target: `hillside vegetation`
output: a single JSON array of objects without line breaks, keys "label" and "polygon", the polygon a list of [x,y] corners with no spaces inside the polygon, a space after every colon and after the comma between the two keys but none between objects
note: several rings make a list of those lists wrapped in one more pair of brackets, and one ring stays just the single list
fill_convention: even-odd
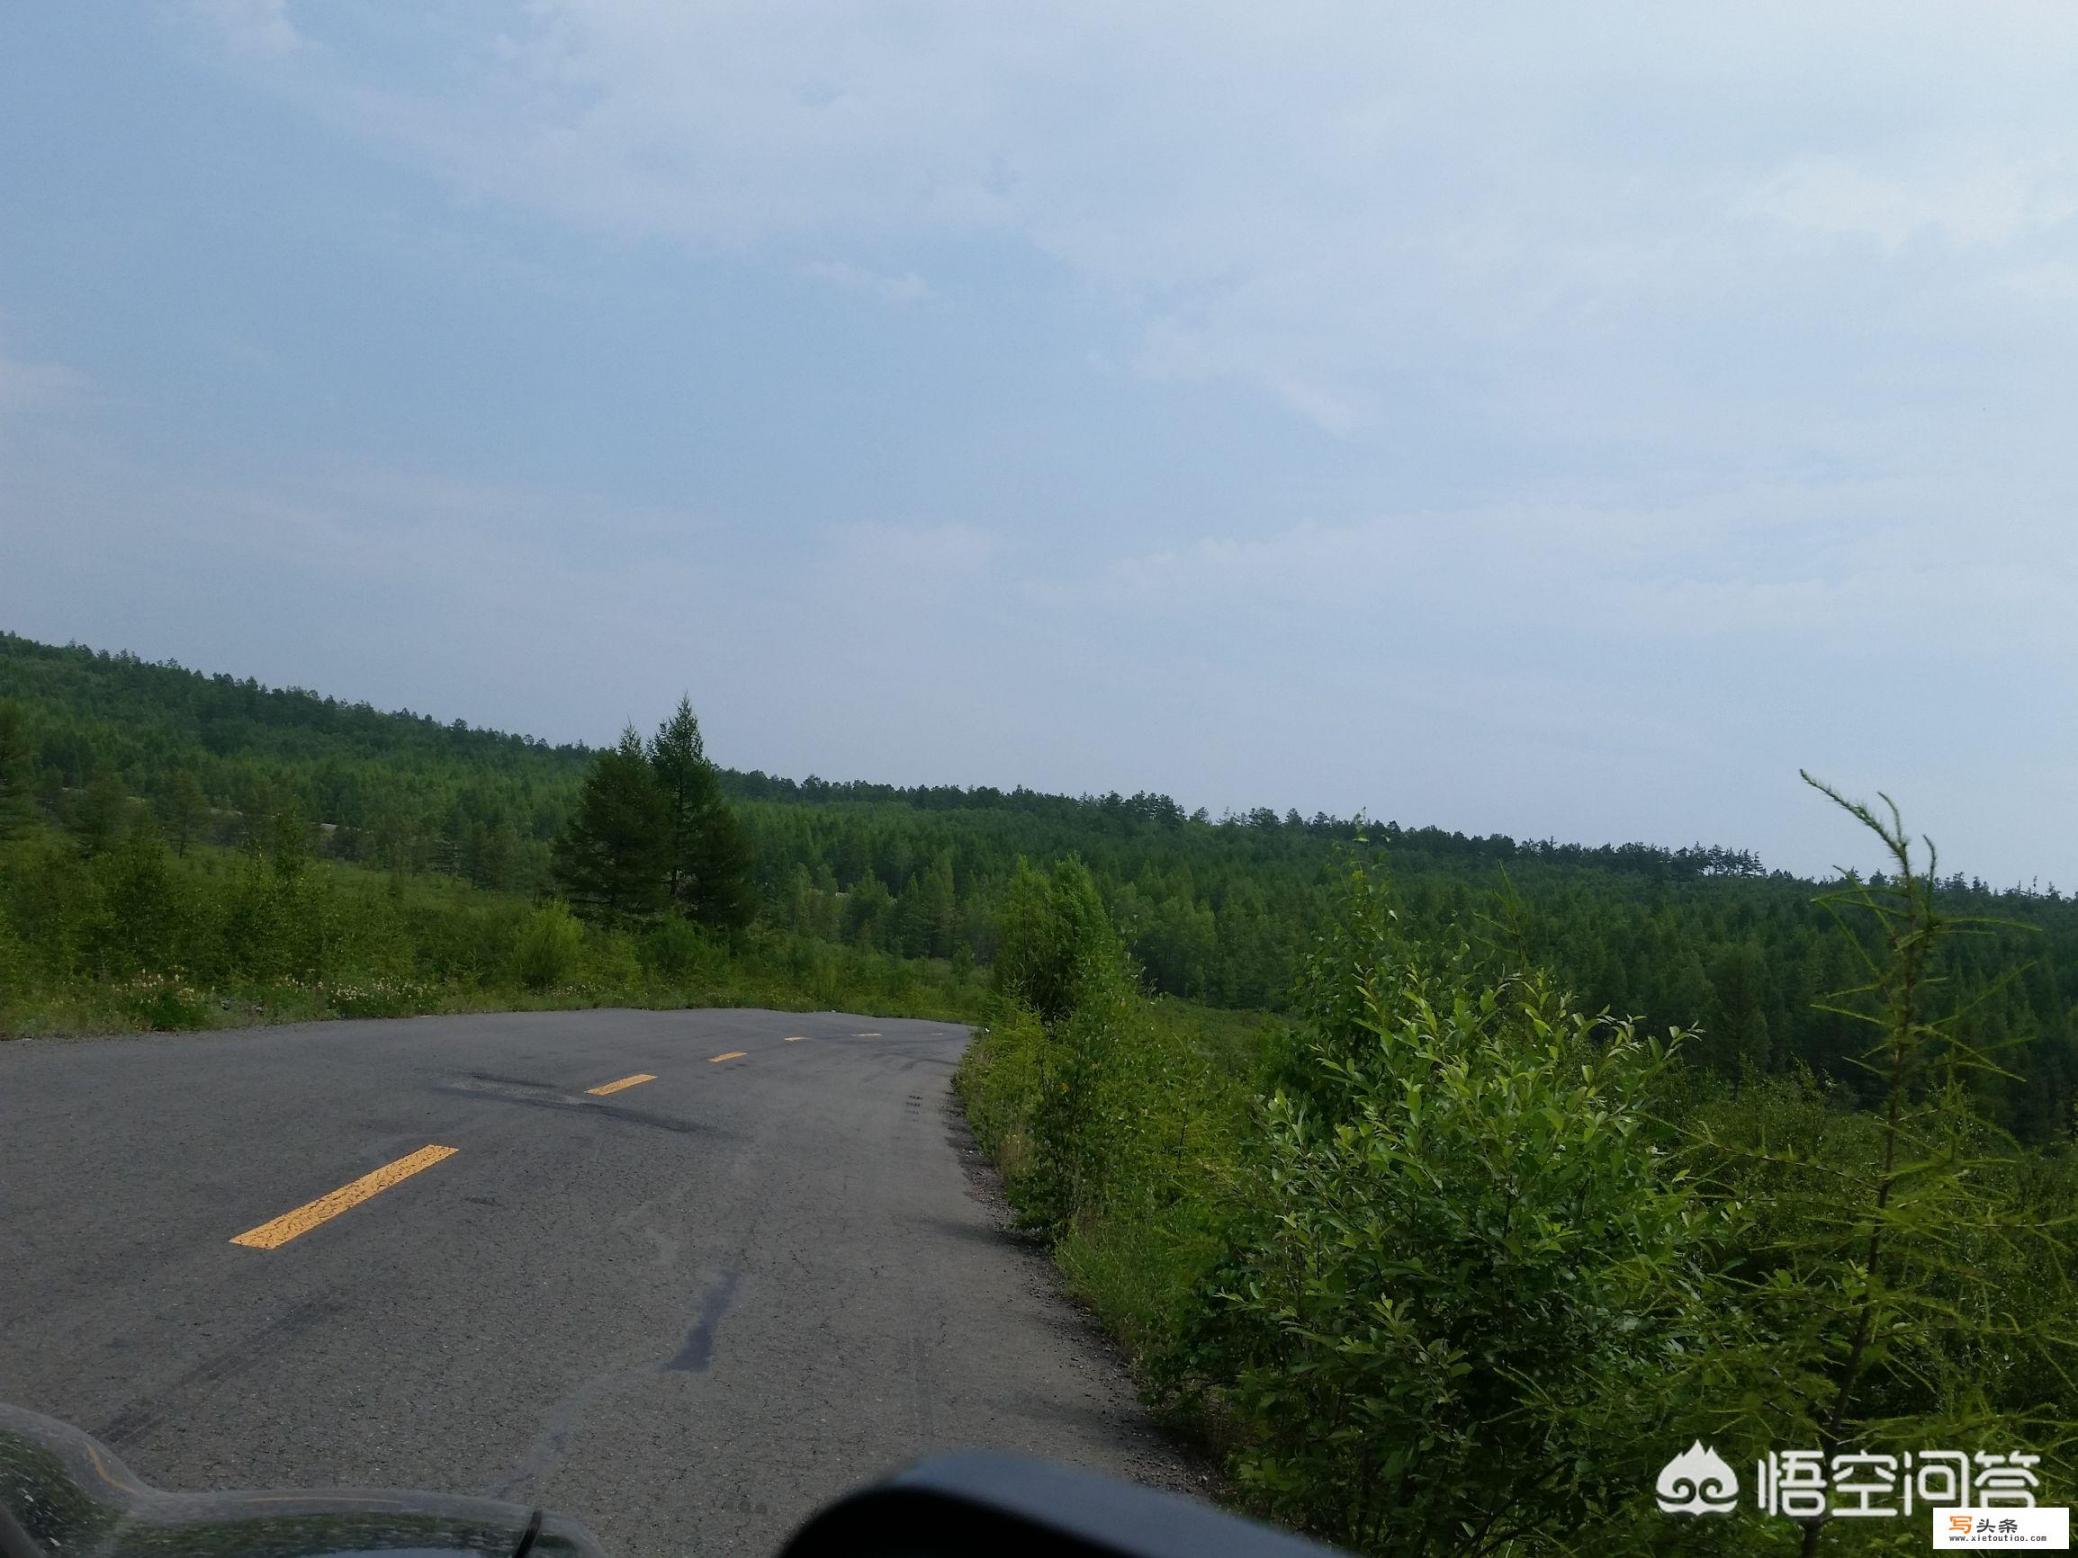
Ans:
[{"label": "hillside vegetation", "polygon": [[[1018,862],[1080,858],[1149,991],[1216,1007],[1284,1011],[1338,850],[1359,847],[1389,858],[1402,916],[1425,933],[1502,940],[1563,983],[1579,1007],[1698,1030],[1684,1061],[1725,1078],[1810,1072],[1864,1101],[1875,1097],[1855,1026],[1819,1000],[1853,979],[1855,956],[1817,900],[1820,885],[1767,869],[1749,852],[1717,847],[1576,846],[1268,810],[1214,819],[1154,794],[1073,798],[1025,791],[798,781],[720,768],[715,772],[749,857],[744,917],[795,956],[892,958],[962,976],[994,959],[998,923]],[[317,863],[350,865],[393,884],[393,900],[525,904],[556,891],[554,844],[566,832],[598,753],[136,659],[0,635],[0,698],[19,710],[19,774],[39,817],[91,842],[125,802],[150,813],[177,856],[205,843],[248,852],[286,830]],[[1933,884],[1945,908],[2015,922],[1943,949],[1943,966],[2008,1075],[1982,1074],[1971,1083],[1990,1117],[2031,1142],[2068,1136],[2078,1104],[2078,898],[1950,876]],[[66,966],[65,981],[135,972],[107,957]]]},{"label": "hillside vegetation", "polygon": [[[1073,861],[1017,878],[1005,916],[992,1021],[966,1053],[956,1084],[1025,1224],[1046,1236],[1078,1289],[1131,1352],[1152,1397],[1221,1446],[1245,1499],[1268,1514],[1378,1555],[1923,1553],[1928,1507],[1906,1516],[1896,1469],[1931,1450],[2025,1471],[2041,1504],[2070,1502],[2069,1450],[2078,1440],[2078,1325],[2069,1278],[2078,1168],[2069,1147],[2025,1148],[1990,1124],[1970,1083],[1994,1063],[1931,970],[1941,949],[1972,929],[1942,912],[1896,828],[1857,808],[1893,844],[1900,869],[1884,887],[1848,886],[1835,903],[1867,937],[1848,943],[1860,975],[1833,1003],[1862,1033],[1875,1110],[1809,1076],[1726,1080],[1684,1063],[1699,1037],[1589,1011],[1517,948],[1421,936],[1378,871],[1349,861],[1297,982],[1291,1027],[1252,1044],[1146,1000],[1089,874]],[[1660,1467],[1699,1441],[1737,1468],[1749,1495],[1727,1518],[1668,1517],[1652,1498]],[[1763,1515],[1752,1501],[1759,1459],[1778,1452],[1817,1457],[1816,1503]],[[1856,1460],[1888,1457],[1893,1485],[1863,1479],[1886,1518],[1851,1518]]]},{"label": "hillside vegetation", "polygon": [[1150,1398],[1219,1447],[1251,1505],[1369,1552],[1474,1553],[1923,1551],[1923,1520],[1672,1520],[1651,1503],[1656,1468],[1696,1439],[1745,1468],[1764,1452],[2040,1454],[2043,1503],[2071,1498],[2059,1457],[2078,1441],[2070,1239],[2078,1198],[2072,1131],[2078,1074],[2078,905],[2056,893],[1936,877],[1889,814],[1829,796],[1883,842],[1887,871],[1820,889],[1725,848],[1588,848],[1268,811],[1212,819],[1162,798],[798,782],[715,767],[689,703],[604,751],[560,746],[106,654],[0,637],[0,1034],[81,1031],[518,1005],[736,1003],[908,1013],[977,1020],[957,1086],[1018,1212],[1129,1351]]}]

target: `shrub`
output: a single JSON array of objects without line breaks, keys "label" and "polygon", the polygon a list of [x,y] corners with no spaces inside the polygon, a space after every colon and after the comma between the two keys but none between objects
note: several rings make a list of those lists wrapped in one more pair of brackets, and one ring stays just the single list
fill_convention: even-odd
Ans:
[{"label": "shrub", "polygon": [[623,931],[600,925],[584,925],[582,929],[582,960],[577,976],[585,993],[593,998],[628,999],[635,994],[643,978],[636,939]]},{"label": "shrub", "polygon": [[1891,850],[1893,876],[1846,886],[1838,907],[1874,923],[1843,940],[1868,977],[1828,1007],[1870,1025],[1868,1112],[1838,1083],[1722,1076],[1671,1062],[1690,1034],[1648,1039],[1630,1022],[1582,1012],[1519,952],[1423,947],[1405,935],[1382,885],[1355,869],[1336,896],[1296,992],[1297,1026],[1254,1037],[1267,1097],[1247,1111],[1248,1057],[1221,1025],[1183,1024],[1141,999],[1077,894],[1026,872],[1005,926],[1013,967],[957,1079],[978,1136],[1002,1166],[1009,1195],[1167,1403],[1203,1408],[1245,1491],[1265,1511],[1374,1552],[1526,1555],[1592,1546],[1609,1554],[1916,1551],[1925,1540],[1918,1521],[1669,1520],[1651,1498],[1659,1467],[1697,1437],[1738,1466],[1768,1449],[1834,1453],[1942,1448],[2042,1454],[2042,1503],[2069,1502],[2055,1456],[2078,1439],[2068,1232],[2078,1211],[2078,1156],[2021,1149],[1979,1113],[1990,1060],[1936,995],[1942,938],[1967,927],[1944,918],[1896,823],[1844,802]]},{"label": "shrub", "polygon": [[106,987],[124,1017],[155,1031],[179,1031],[207,1025],[210,1004],[205,994],[189,983],[178,969],[167,972],[146,972]]},{"label": "shrub", "polygon": [[543,904],[522,924],[514,950],[513,964],[516,977],[524,987],[539,992],[552,989],[573,979],[583,959],[583,933],[567,905],[558,900]]},{"label": "shrub", "polygon": [[1477,1552],[1588,1529],[1600,1512],[1635,1496],[1664,1452],[1655,1385],[1691,1325],[1686,1302],[1709,1252],[1686,1191],[1654,1152],[1642,1102],[1672,1047],[1641,1039],[1628,1025],[1583,1017],[1540,975],[1480,988],[1451,971],[1386,970],[1361,957],[1342,962],[1343,978],[1309,981],[1314,1100],[1277,1093],[1264,1110],[1265,1201],[1227,1271],[1211,1357],[1236,1381],[1231,1403],[1249,1444],[1236,1465],[1241,1481],[1273,1513],[1363,1547],[1409,1552]]},{"label": "shrub", "polygon": [[998,1009],[964,1052],[954,1080],[976,1140],[995,1162],[1014,1209],[1029,1203],[1027,1187],[1032,1170],[1032,1114],[1040,1096],[1044,1033],[1035,1015],[1014,1006]]},{"label": "shrub", "polygon": [[[1737,1104],[1700,1108],[1692,1124],[1693,1158],[1735,1238],[1714,1294],[1711,1342],[1668,1388],[1719,1405],[1717,1429],[1731,1441],[1877,1452],[1942,1448],[2043,1454],[2046,1504],[2067,1502],[2069,1475],[2056,1469],[2056,1453],[2078,1442],[2078,1388],[2067,1361],[2078,1351],[2069,1269],[2071,1196],[2053,1158],[2027,1152],[1984,1118],[1972,1081],[1998,1069],[1942,989],[1939,956],[1944,941],[1988,927],[1949,915],[1936,903],[1932,851],[1922,866],[1886,796],[1887,817],[1805,777],[1881,840],[1893,869],[1886,879],[1848,880],[1829,899],[1862,963],[1863,982],[1825,998],[1828,1009],[1865,1027],[1871,1040],[1861,1062],[1878,1087],[1872,1112],[1840,1112],[1815,1084],[1763,1083]],[[1826,1537],[1869,1540],[1821,1517],[1804,1528],[1807,1555]]]},{"label": "shrub", "polygon": [[0,1017],[25,994],[29,984],[32,964],[30,950],[15,932],[9,920],[4,904],[0,904]]},{"label": "shrub", "polygon": [[637,945],[637,957],[643,970],[654,977],[682,982],[727,960],[707,940],[692,922],[675,914],[662,919],[642,934]]},{"label": "shrub", "polygon": [[1084,979],[1101,976],[1123,956],[1092,877],[1079,860],[1069,858],[1058,862],[1044,877],[1021,859],[1005,895],[993,972],[994,988],[999,995],[1033,1010],[1049,1027],[1066,1021],[1085,1000]]}]

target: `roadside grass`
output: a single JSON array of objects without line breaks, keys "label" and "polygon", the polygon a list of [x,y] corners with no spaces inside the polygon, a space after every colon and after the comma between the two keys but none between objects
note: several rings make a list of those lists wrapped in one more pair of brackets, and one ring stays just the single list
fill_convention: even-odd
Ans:
[{"label": "roadside grass", "polygon": [[[1124,1349],[1151,1408],[1221,1455],[1237,1502],[1361,1552],[1522,1558],[1557,1553],[1741,1555],[1916,1551],[1925,1527],[1891,1520],[1669,1522],[1651,1495],[1670,1452],[1703,1441],[1740,1466],[1779,1449],[2039,1454],[2043,1504],[2068,1502],[2067,1450],[2078,1441],[2071,1236],[2078,1156],[2019,1148],[1984,1123],[1956,1083],[1895,1088],[1889,1113],[1862,1112],[1807,1080],[1751,1079],[1738,1089],[1684,1072],[1676,1056],[1693,1036],[1584,1010],[1545,972],[1460,943],[1409,940],[1383,881],[1356,867],[1333,895],[1286,1021],[1147,1000],[1075,864],[1015,886],[988,1015],[955,1074],[955,1089],[1022,1225],[1045,1238],[1072,1289]],[[1858,998],[1893,1051],[1922,1046],[1935,1072],[1960,1042],[1952,1019],[1884,997],[1915,989],[1907,956],[1942,927],[1930,918],[1895,938]],[[1885,1133],[1907,1130],[1932,1148],[1892,1152]]]},{"label": "roadside grass", "polygon": [[1254,1201],[1247,1166],[1247,1144],[1265,1056],[1286,1025],[1271,1014],[1217,1009],[1167,997],[1131,1002],[1090,1076],[1096,1118],[1079,1123],[1077,1138],[1090,1156],[1079,1204],[1051,1226],[1034,1213],[1048,1199],[1043,1187],[1062,1173],[1059,1141],[1049,1142],[1043,1103],[1064,1086],[1043,1025],[1030,1012],[998,1002],[964,1056],[954,1082],[978,1141],[994,1163],[1021,1223],[1047,1234],[1069,1290],[1122,1345],[1147,1404],[1170,1427],[1216,1447],[1226,1438],[1217,1396],[1192,1360],[1211,1288],[1232,1242],[1235,1219]]},{"label": "roadside grass", "polygon": [[[976,972],[944,959],[912,959],[764,927],[723,942],[685,925],[620,929],[581,925],[555,908],[446,877],[404,876],[335,861],[305,860],[289,872],[240,851],[198,844],[180,859],[162,851],[82,861],[64,839],[48,835],[15,842],[0,854],[0,1038],[198,1030],[303,1021],[507,1010],[562,1010],[609,1006],[660,1008],[749,1007],[966,1021],[978,1015],[985,990]],[[556,933],[546,962],[520,954],[545,919]]]}]

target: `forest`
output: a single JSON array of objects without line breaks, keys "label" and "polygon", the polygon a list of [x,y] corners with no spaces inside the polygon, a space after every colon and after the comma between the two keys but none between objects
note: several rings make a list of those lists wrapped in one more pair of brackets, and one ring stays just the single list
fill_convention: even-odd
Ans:
[{"label": "forest", "polygon": [[[1215,818],[1154,794],[1066,797],[1029,791],[800,780],[715,768],[745,854],[747,890],[722,939],[752,924],[768,950],[783,939],[796,959],[844,956],[955,983],[994,961],[1001,908],[1019,861],[1082,860],[1149,991],[1213,1008],[1283,1012],[1318,919],[1321,888],[1346,852],[1387,860],[1408,923],[1483,941],[1504,937],[1563,981],[1581,1008],[1696,1029],[1689,1061],[1725,1078],[1805,1072],[1873,1097],[1854,1026],[1816,999],[1849,981],[1855,962],[1812,882],[1766,868],[1750,850],[1709,846],[1585,846],[1261,808]],[[309,856],[409,896],[474,889],[478,905],[531,903],[559,892],[554,849],[576,811],[596,752],[139,659],[0,634],[0,699],[14,707],[13,781],[41,818],[91,842],[128,803],[150,811],[170,851],[242,851],[284,827],[306,837]],[[1947,909],[2001,922],[1946,948],[1942,963],[2002,1066],[1973,1080],[1994,1119],[2029,1142],[2068,1137],[2078,1105],[2078,901],[2049,884],[2002,887],[1952,873],[1932,884]]]},{"label": "forest", "polygon": [[1666,1521],[1641,1494],[1672,1450],[1705,1439],[1745,1466],[1776,1448],[1880,1458],[1948,1446],[2069,1500],[2061,1458],[2078,1440],[2071,1230],[2078,1221],[2078,905],[2057,890],[1940,876],[1893,809],[1811,787],[1880,841],[1890,868],[1821,885],[1726,847],[1587,847],[1263,809],[1213,818],[1167,798],[785,780],[712,762],[690,699],[603,749],[563,746],[88,649],[0,636],[0,1037],[533,1006],[735,1004],[941,1016],[975,1024],[954,1084],[1016,1214],[1123,1348],[1150,1403],[1219,1456],[1243,1505],[1365,1552],[1435,1554],[1608,1553],[1922,1551],[1918,1520]]}]

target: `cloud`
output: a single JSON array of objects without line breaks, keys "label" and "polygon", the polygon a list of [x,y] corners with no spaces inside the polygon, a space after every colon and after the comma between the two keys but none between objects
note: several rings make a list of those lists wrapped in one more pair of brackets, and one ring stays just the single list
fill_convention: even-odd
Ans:
[{"label": "cloud", "polygon": [[289,54],[302,46],[303,40],[288,13],[288,0],[191,0],[193,11],[224,40],[225,44],[239,55],[276,56]]},{"label": "cloud", "polygon": [[824,260],[805,263],[799,269],[803,275],[841,290],[870,297],[891,305],[904,306],[924,301],[931,296],[931,289],[914,271],[886,275],[841,261]]},{"label": "cloud", "polygon": [[24,360],[0,353],[0,414],[17,414],[70,409],[80,406],[87,399],[91,382],[86,374],[65,364]]},{"label": "cloud", "polygon": [[2068,168],[2053,164],[2017,162],[1994,157],[1971,164],[1920,169],[1907,176],[1881,175],[1841,158],[1800,159],[1753,193],[1742,209],[1825,235],[1868,237],[1893,253],[1920,234],[1933,233],[1954,244],[2002,249],[2021,239],[2055,230],[2078,212],[2078,180]]},{"label": "cloud", "polygon": [[1827,664],[1908,645],[1939,623],[1942,654],[1988,662],[2062,664],[2078,657],[2078,625],[2065,606],[2078,596],[2078,548],[2055,545],[2063,523],[2055,500],[1978,475],[1965,489],[1902,483],[1754,487],[1653,506],[1529,497],[1478,508],[1402,512],[1341,526],[1306,523],[1251,539],[1209,537],[1183,547],[1121,555],[1086,574],[1031,584],[1027,598],[1049,609],[1096,609],[1122,620],[1207,620],[1248,625],[1252,636],[1307,635],[1320,617],[1416,625],[1435,642],[1532,635],[1554,643],[1621,638],[1640,645],[1731,646],[1762,643]]},{"label": "cloud", "polygon": [[[74,570],[80,622],[137,623],[228,585],[265,597],[212,623],[224,664],[352,686],[346,657],[383,658],[381,685],[434,685],[464,711],[578,729],[694,685],[763,767],[1173,790],[1214,805],[1262,800],[1575,836],[1795,835],[1795,766],[1947,794],[1987,855],[2026,860],[2071,773],[2078,419],[2078,126],[2068,107],[2078,8],[2033,0],[1769,0],[1700,9],[1611,0],[1564,8],[1207,0],[1016,7],[887,0],[800,16],[752,1],[548,0],[424,8],[330,2],[209,8],[221,71],[331,132],[280,140],[318,219],[367,239],[386,264],[314,271],[340,307],[280,309],[281,384],[335,350],[371,287],[425,282],[424,338],[358,379],[329,372],[298,418],[251,418],[256,476],[183,496],[148,472],[107,501],[102,548],[52,539],[42,571]],[[567,427],[482,394],[481,362],[513,363],[516,395],[583,382]],[[806,351],[797,307],[808,284],[889,306],[884,317],[815,319],[834,349]],[[50,457],[43,511],[77,516],[102,463]],[[52,406],[81,386],[20,364],[0,369],[0,400]],[[196,417],[214,439],[146,429],[136,443],[216,460],[238,440]],[[557,331],[655,346],[655,356],[560,351]],[[384,418],[442,399],[466,411],[402,429]],[[385,396],[406,361],[446,395]],[[340,452],[343,470],[307,475],[305,438]],[[215,312],[260,330],[267,314],[234,297]]]},{"label": "cloud", "polygon": [[847,584],[867,587],[875,596],[887,592],[932,594],[973,579],[987,568],[1000,551],[996,539],[986,532],[969,524],[916,525],[864,522],[827,527],[820,538],[816,558],[822,572]]},{"label": "cloud", "polygon": [[[1947,319],[1959,335],[2026,301],[1986,271],[1915,272],[1885,281],[1814,262],[1780,235],[1866,239],[1893,261],[1920,235],[2041,266],[2073,261],[2078,135],[2057,61],[2078,45],[2078,10],[2020,2],[1984,8],[1756,3],[1700,16],[1613,2],[1565,13],[1519,6],[1480,21],[1421,7],[1299,0],[1270,12],[1232,0],[1016,10],[945,3],[847,8],[805,28],[789,13],[745,0],[676,8],[634,0],[544,0],[488,12],[473,32],[378,9],[328,36],[329,14],[307,14],[325,57],[254,76],[466,191],[615,237],[667,237],[694,251],[760,252],[823,283],[901,305],[928,295],[905,250],[979,241],[1020,243],[1111,303],[1127,339],[1090,345],[1154,382],[1243,384],[1338,438],[1405,437],[1410,392],[1455,418],[1558,439],[1590,434],[1577,394],[1525,398],[1518,381],[1593,376],[1613,357],[1640,357],[1640,410],[1687,406],[1690,434],[1745,414],[1753,390],[1712,382],[1724,350],[1801,349],[1859,327]],[[1833,384],[1809,377],[1766,385],[1761,396],[1795,424],[1820,420]],[[240,39],[297,37],[279,4],[224,9]],[[872,270],[828,256],[859,244],[894,261]],[[414,60],[412,88],[382,63],[399,50]]]},{"label": "cloud", "polygon": [[2023,296],[2062,306],[2078,303],[2078,262],[2051,260],[2006,272],[1998,279],[2006,288]]}]

